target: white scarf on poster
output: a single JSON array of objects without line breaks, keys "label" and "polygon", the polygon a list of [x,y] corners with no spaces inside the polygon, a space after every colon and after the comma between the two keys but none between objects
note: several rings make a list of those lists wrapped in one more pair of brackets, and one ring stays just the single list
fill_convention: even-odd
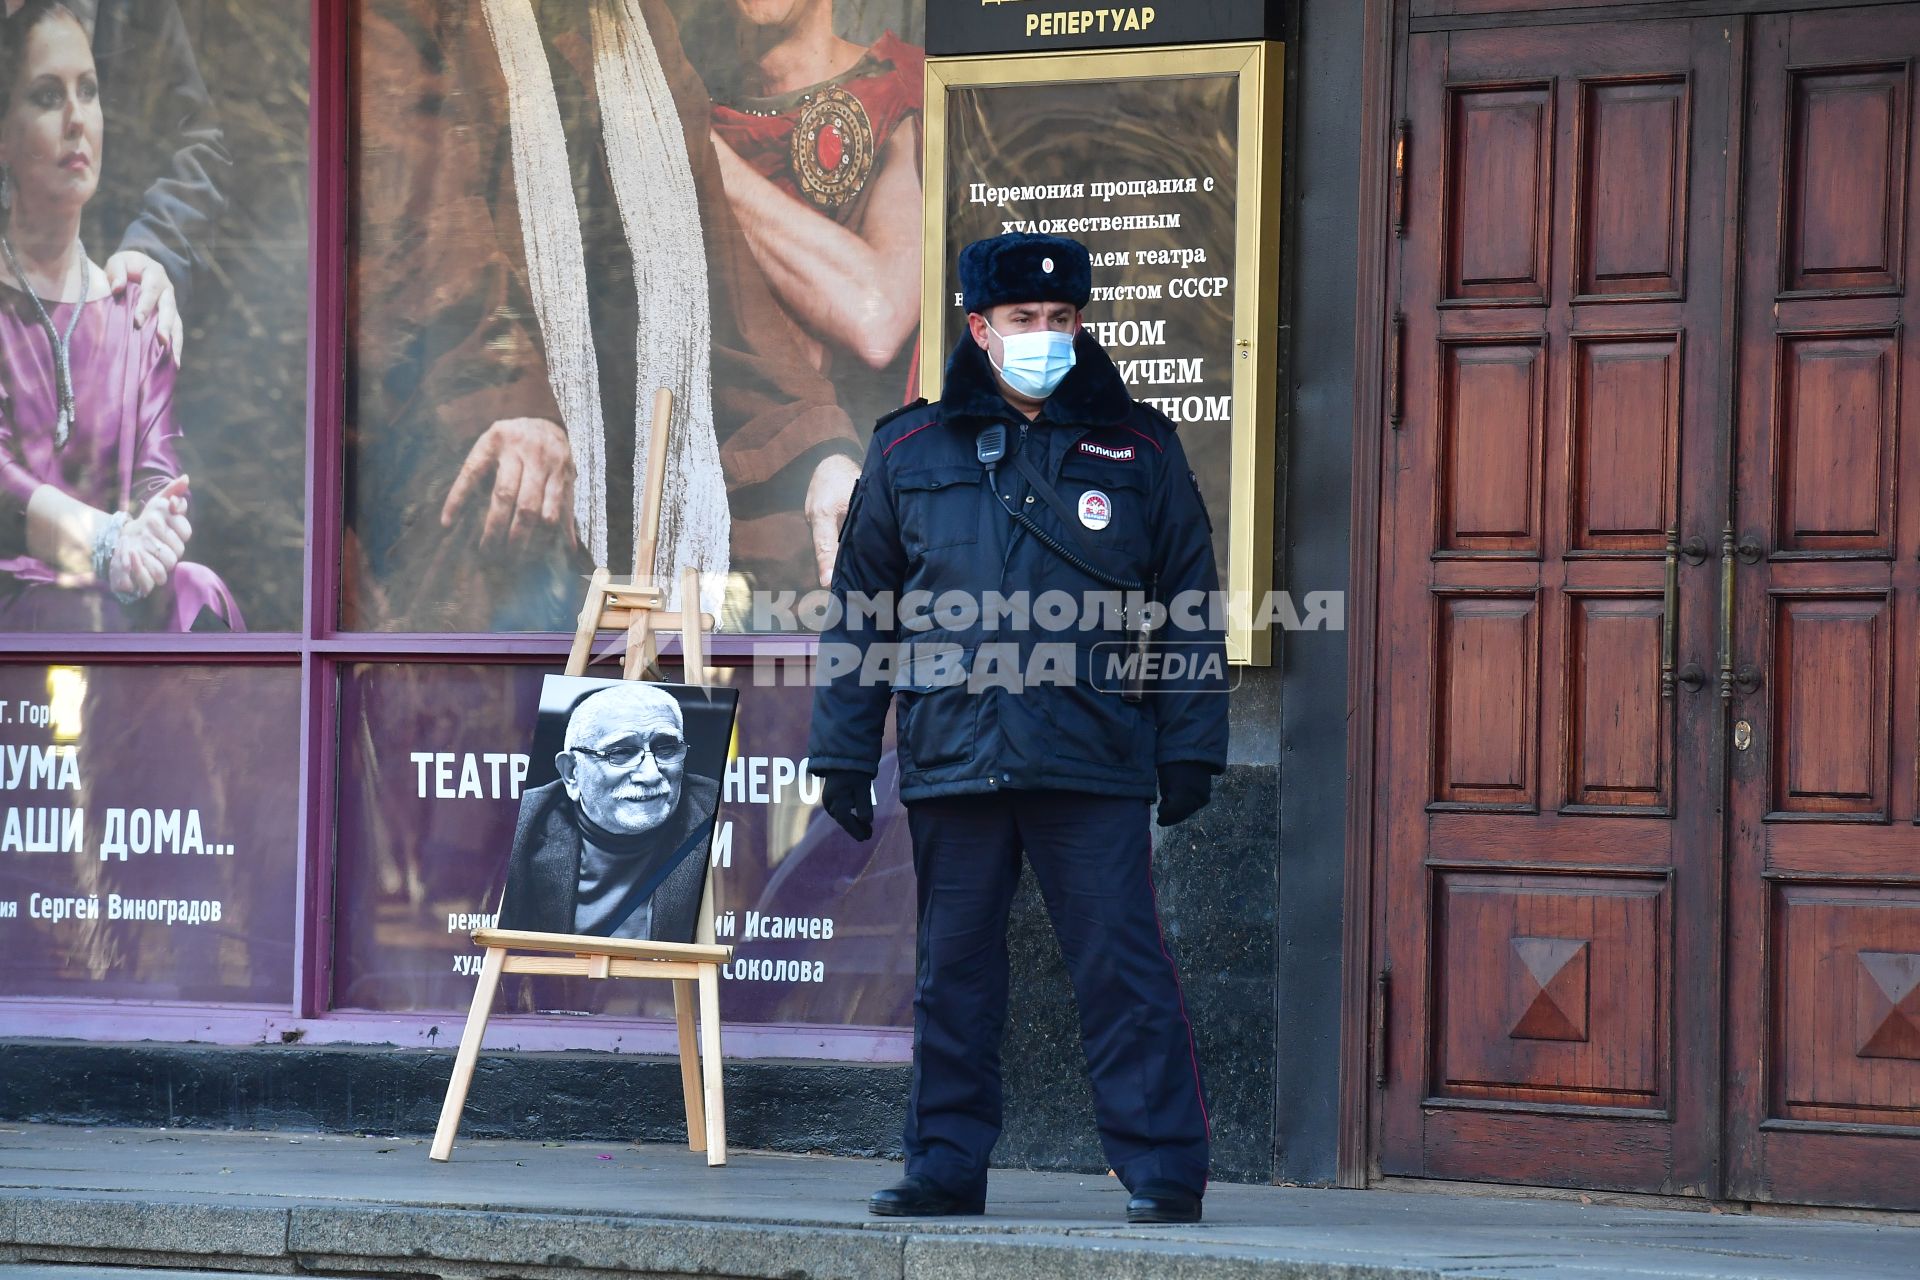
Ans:
[{"label": "white scarf on poster", "polygon": [[[719,613],[729,566],[730,518],[712,408],[710,303],[706,252],[691,161],[678,112],[638,0],[592,0],[594,75],[611,181],[631,256],[638,299],[634,501],[637,547],[654,390],[666,385],[675,395],[657,556],[652,569],[678,609],[678,577],[684,566],[699,569],[703,610]],[[544,44],[531,0],[483,0],[483,9],[505,77],[515,179],[531,293],[547,356],[550,383],[563,417],[576,469],[575,520],[597,566],[608,561],[607,465],[597,360],[591,328],[584,252],[566,139]]]}]

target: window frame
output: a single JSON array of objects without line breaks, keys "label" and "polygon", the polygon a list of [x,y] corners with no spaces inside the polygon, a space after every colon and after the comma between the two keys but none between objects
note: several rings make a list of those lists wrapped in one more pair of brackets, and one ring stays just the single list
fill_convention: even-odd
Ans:
[{"label": "window frame", "polygon": [[[198,1041],[227,1045],[285,1042],[453,1047],[466,1011],[386,1013],[331,1009],[340,734],[339,687],[343,667],[371,663],[564,665],[573,639],[568,633],[392,633],[341,630],[345,436],[352,340],[347,327],[352,298],[354,70],[361,0],[310,0],[308,187],[308,302],[302,623],[299,631],[232,634],[0,633],[0,661],[10,665],[246,665],[298,670],[300,684],[299,769],[293,986],[284,1005],[216,1005],[0,996],[0,1038],[53,1036],[99,1042]],[[910,1057],[911,1029],[800,1024],[731,1024],[727,1048],[733,1056],[897,1063]],[[662,1054],[678,1051],[671,1021],[502,1016],[490,1022],[490,1044],[529,1051],[600,1050]],[[818,637],[786,634],[730,634],[709,639],[710,662],[741,665],[761,655],[812,655]],[[666,638],[662,655],[678,654],[677,638]]]}]

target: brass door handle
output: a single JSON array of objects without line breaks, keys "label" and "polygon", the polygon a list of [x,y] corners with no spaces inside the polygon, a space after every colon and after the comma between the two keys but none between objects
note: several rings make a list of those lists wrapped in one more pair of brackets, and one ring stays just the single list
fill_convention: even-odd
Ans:
[{"label": "brass door handle", "polygon": [[1758,540],[1751,536],[1736,542],[1733,526],[1730,522],[1723,530],[1721,553],[1722,563],[1720,665],[1719,677],[1720,695],[1723,701],[1731,701],[1736,690],[1746,696],[1759,690],[1764,682],[1762,673],[1754,664],[1744,664],[1736,671],[1733,665],[1736,560],[1751,564],[1762,562],[1765,552]]},{"label": "brass door handle", "polygon": [[1673,699],[1676,683],[1693,693],[1705,685],[1706,677],[1697,664],[1690,663],[1677,671],[1679,583],[1679,564],[1683,560],[1691,564],[1702,563],[1708,554],[1705,540],[1695,535],[1681,544],[1676,527],[1667,529],[1666,540],[1661,679],[1662,699]]},{"label": "brass door handle", "polygon": [[1662,628],[1661,695],[1663,699],[1672,699],[1675,691],[1677,652],[1677,614],[1679,591],[1679,570],[1680,548],[1677,527],[1670,527],[1666,532],[1664,569],[1665,577]]}]

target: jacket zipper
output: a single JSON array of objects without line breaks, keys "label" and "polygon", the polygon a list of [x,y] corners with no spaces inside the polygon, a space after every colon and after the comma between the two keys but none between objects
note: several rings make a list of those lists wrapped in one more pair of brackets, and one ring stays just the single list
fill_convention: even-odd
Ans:
[{"label": "jacket zipper", "polygon": [[[1017,523],[1010,525],[1006,546],[1003,557],[1001,588],[1004,593],[1008,585],[1007,574],[1010,567],[1011,555],[1019,538],[1024,532]],[[1018,448],[1023,451],[1026,447],[1030,423],[1023,421],[1019,426]],[[1011,500],[1016,501],[1024,500],[1025,495],[1016,486]],[[995,500],[997,506],[997,496]]]}]

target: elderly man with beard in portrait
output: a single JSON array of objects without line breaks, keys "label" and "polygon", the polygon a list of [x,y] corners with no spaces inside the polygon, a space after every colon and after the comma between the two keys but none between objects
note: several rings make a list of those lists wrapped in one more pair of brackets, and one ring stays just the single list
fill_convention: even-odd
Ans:
[{"label": "elderly man with beard in portrait", "polygon": [[686,773],[688,746],[682,709],[673,695],[656,686],[632,682],[603,690],[579,702],[569,718],[562,751],[555,757],[560,779],[523,795],[502,905],[501,928],[536,932],[672,942],[693,942],[707,864],[703,853],[718,803],[718,779]]}]

